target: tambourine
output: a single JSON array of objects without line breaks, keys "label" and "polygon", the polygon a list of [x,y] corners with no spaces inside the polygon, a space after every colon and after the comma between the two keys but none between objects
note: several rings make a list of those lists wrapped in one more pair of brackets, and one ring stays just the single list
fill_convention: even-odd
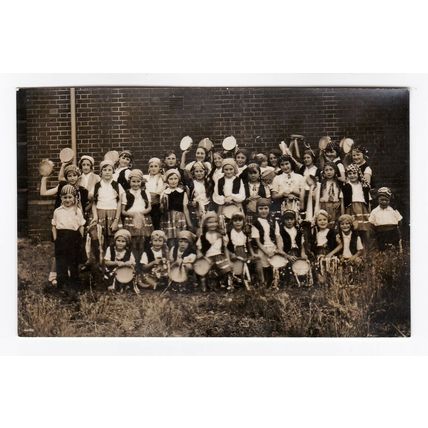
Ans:
[{"label": "tambourine", "polygon": [[122,266],[117,268],[116,267],[115,276],[117,280],[118,281],[123,284],[126,284],[130,282],[134,279],[134,268],[130,266]]},{"label": "tambourine", "polygon": [[231,219],[234,213],[241,212],[241,211],[240,207],[234,204],[229,204],[231,205],[223,205],[222,209],[222,213],[227,219]]},{"label": "tambourine", "polygon": [[204,138],[199,142],[198,147],[201,147],[205,149],[207,151],[205,152],[210,152],[212,150],[213,146],[213,142],[208,138]]},{"label": "tambourine", "polygon": [[180,142],[180,149],[183,151],[189,150],[193,143],[193,142],[192,138],[190,136],[186,136],[182,138]]},{"label": "tambourine", "polygon": [[115,150],[114,150],[107,152],[104,156],[104,160],[109,160],[113,162],[113,163],[117,163],[119,159],[119,153]]},{"label": "tambourine", "polygon": [[292,270],[295,275],[300,277],[301,276],[305,276],[309,273],[310,269],[310,265],[308,261],[304,259],[297,259],[292,265]]},{"label": "tambourine", "polygon": [[71,161],[74,157],[75,155],[74,151],[70,148],[65,148],[60,151],[59,157],[62,163],[66,163]]},{"label": "tambourine", "polygon": [[181,283],[186,282],[188,278],[187,273],[185,268],[184,268],[182,263],[173,263],[170,268],[169,275],[170,280],[176,283]]},{"label": "tambourine", "polygon": [[212,266],[211,262],[208,258],[202,257],[196,260],[193,266],[194,270],[196,274],[203,277],[207,275],[210,270]]},{"label": "tambourine", "polygon": [[237,142],[235,137],[233,136],[229,136],[225,138],[222,143],[222,146],[224,150],[229,151],[233,150],[237,146]]},{"label": "tambourine", "polygon": [[276,254],[274,255],[268,259],[270,265],[274,268],[278,269],[283,267],[287,265],[288,261],[286,257],[280,254]]},{"label": "tambourine", "polygon": [[324,151],[327,147],[328,144],[331,143],[331,137],[327,136],[323,136],[319,141],[319,149],[322,151]]},{"label": "tambourine", "polygon": [[340,142],[339,144],[344,153],[347,154],[351,151],[354,144],[354,141],[350,138],[343,138]]},{"label": "tambourine", "polygon": [[44,159],[40,162],[39,167],[39,172],[41,176],[46,177],[50,176],[51,175],[54,168],[54,164],[51,160],[47,159]]}]

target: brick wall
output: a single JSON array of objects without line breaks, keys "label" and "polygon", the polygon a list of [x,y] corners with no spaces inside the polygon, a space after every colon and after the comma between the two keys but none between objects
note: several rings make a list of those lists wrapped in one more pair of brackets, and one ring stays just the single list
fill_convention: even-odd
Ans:
[{"label": "brick wall", "polygon": [[[168,149],[175,149],[179,156],[179,141],[185,135],[190,135],[196,142],[208,136],[219,148],[224,137],[234,135],[241,147],[262,151],[275,147],[287,134],[296,133],[305,135],[308,142],[315,148],[321,135],[329,135],[338,141],[345,135],[368,147],[377,184],[391,186],[397,193],[399,210],[409,219],[409,126],[408,91],[403,89],[344,88],[150,88],[77,88],[76,93],[77,139],[78,155],[91,154],[99,162],[108,150],[129,148],[134,154],[135,164],[146,172],[148,158],[162,155]],[[52,207],[51,198],[42,198],[38,195],[40,178],[37,169],[41,158],[49,157],[59,165],[58,152],[71,144],[69,97],[69,88],[24,89],[26,103],[29,224],[29,235],[46,238]],[[254,138],[259,135],[263,137],[263,142],[256,145]],[[57,183],[50,180],[49,187]]]}]

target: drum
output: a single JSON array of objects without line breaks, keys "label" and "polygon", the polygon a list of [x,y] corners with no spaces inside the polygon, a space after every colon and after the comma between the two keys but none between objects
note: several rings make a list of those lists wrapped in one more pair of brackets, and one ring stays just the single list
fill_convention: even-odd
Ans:
[{"label": "drum", "polygon": [[134,279],[134,268],[130,266],[122,266],[117,268],[115,272],[115,276],[117,281],[123,284],[126,284],[130,282]]},{"label": "drum", "polygon": [[297,259],[292,265],[292,270],[295,275],[299,277],[304,276],[305,276],[309,273],[310,269],[310,265],[308,261],[304,259]]},{"label": "drum", "polygon": [[74,151],[70,148],[65,148],[60,151],[59,157],[62,163],[66,163],[71,161],[74,157]]},{"label": "drum", "polygon": [[212,266],[211,262],[208,258],[202,257],[195,261],[194,265],[193,265],[195,273],[198,275],[203,277],[207,275],[210,270]]},{"label": "drum", "polygon": [[170,268],[169,275],[170,280],[173,282],[177,283],[181,283],[186,282],[188,278],[187,273],[185,268],[184,268],[182,263],[173,263]]},{"label": "drum", "polygon": [[233,136],[228,136],[223,140],[222,145],[224,150],[229,151],[233,150],[237,146],[237,142],[235,137]]},{"label": "drum", "polygon": [[104,160],[109,160],[113,162],[113,163],[117,163],[119,159],[119,153],[115,150],[107,152],[104,156]]},{"label": "drum", "polygon": [[274,255],[268,259],[269,263],[273,268],[278,269],[283,267],[287,265],[288,261],[286,257],[282,255],[278,254],[276,254]]},{"label": "drum", "polygon": [[331,137],[327,136],[323,136],[319,141],[319,149],[322,151],[324,151],[329,143],[331,143]]},{"label": "drum", "polygon": [[54,164],[51,160],[47,159],[44,159],[40,162],[39,167],[39,172],[41,176],[46,177],[47,177],[52,174],[53,168],[54,168]]},{"label": "drum", "polygon": [[192,138],[190,136],[186,136],[182,138],[180,142],[180,149],[183,151],[189,150],[193,143],[193,142]]},{"label": "drum", "polygon": [[222,213],[227,219],[231,219],[234,213],[241,212],[241,210],[239,206],[234,204],[229,204],[231,205],[224,205],[222,208]]},{"label": "drum", "polygon": [[213,145],[212,141],[208,138],[204,138],[199,142],[198,147],[202,147],[203,148],[208,152],[212,151]]}]

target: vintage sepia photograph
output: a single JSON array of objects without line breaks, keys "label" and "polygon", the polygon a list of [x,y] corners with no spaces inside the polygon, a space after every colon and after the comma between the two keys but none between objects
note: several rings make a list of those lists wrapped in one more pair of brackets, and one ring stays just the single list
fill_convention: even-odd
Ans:
[{"label": "vintage sepia photograph", "polygon": [[309,87],[261,86],[90,86],[17,88],[18,280],[18,336],[25,337],[410,337],[410,191],[409,88],[402,87]]}]

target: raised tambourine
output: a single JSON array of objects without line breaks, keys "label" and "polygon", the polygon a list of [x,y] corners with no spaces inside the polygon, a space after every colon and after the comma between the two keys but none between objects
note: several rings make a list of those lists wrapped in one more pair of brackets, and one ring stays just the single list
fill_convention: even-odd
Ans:
[{"label": "raised tambourine", "polygon": [[50,176],[51,175],[54,168],[54,164],[51,160],[47,159],[44,159],[40,162],[39,167],[39,172],[41,176],[46,177]]},{"label": "raised tambourine", "polygon": [[108,160],[114,162],[112,163],[117,163],[119,159],[119,153],[115,150],[114,150],[107,152],[104,156],[104,160]]},{"label": "raised tambourine", "polygon": [[193,142],[192,138],[190,136],[186,136],[182,138],[180,142],[180,149],[183,151],[189,150],[193,143]]},{"label": "raised tambourine", "polygon": [[228,136],[223,140],[222,145],[224,150],[229,151],[233,150],[237,146],[237,142],[235,137],[233,136]]},{"label": "raised tambourine", "polygon": [[62,163],[67,163],[71,161],[74,157],[75,156],[74,151],[70,148],[65,148],[60,151],[59,157]]},{"label": "raised tambourine", "polygon": [[340,146],[344,153],[347,154],[351,151],[354,144],[354,141],[350,138],[345,138],[340,141]]},{"label": "raised tambourine", "polygon": [[208,138],[204,138],[199,142],[198,147],[201,147],[205,149],[207,151],[205,152],[210,152],[212,150],[213,146],[213,142]]},{"label": "raised tambourine", "polygon": [[326,149],[328,144],[331,143],[331,137],[327,136],[323,136],[319,141],[319,149],[323,151]]}]

